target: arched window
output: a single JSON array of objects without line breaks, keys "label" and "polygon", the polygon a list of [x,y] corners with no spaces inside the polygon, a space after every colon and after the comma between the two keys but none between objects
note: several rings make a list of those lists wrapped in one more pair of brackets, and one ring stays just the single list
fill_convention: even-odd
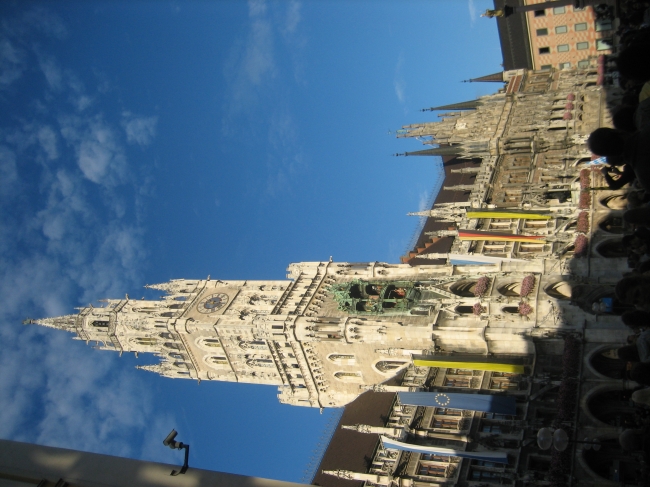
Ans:
[{"label": "arched window", "polygon": [[252,349],[257,350],[266,350],[267,348],[266,341],[257,340],[255,341],[240,341],[238,346],[244,350]]},{"label": "arched window", "polygon": [[604,206],[611,209],[618,210],[626,209],[628,203],[626,194],[616,194],[604,198],[599,202]]},{"label": "arched window", "polygon": [[463,297],[475,297],[474,291],[477,281],[471,280],[464,280],[453,284],[450,288],[450,291],[458,296]]},{"label": "arched window", "polygon": [[600,228],[606,232],[613,234],[622,234],[624,231],[624,222],[622,217],[614,216],[610,216],[610,217],[602,221],[599,225]]},{"label": "arched window", "polygon": [[210,356],[206,358],[206,361],[210,364],[220,366],[228,365],[228,361],[226,357],[224,356]]},{"label": "arched window", "polygon": [[157,338],[149,337],[138,337],[133,340],[135,344],[141,345],[152,346],[157,344],[159,342],[155,339]]},{"label": "arched window", "polygon": [[159,337],[165,340],[172,340],[174,339],[171,333],[165,332],[159,334]]},{"label": "arched window", "polygon": [[340,371],[335,373],[334,372],[334,377],[339,380],[346,382],[361,382],[362,377],[360,372],[348,372]]},{"label": "arched window", "polygon": [[563,281],[553,283],[546,287],[545,292],[550,296],[557,299],[563,300],[567,300],[571,299],[572,288],[569,282]]},{"label": "arched window", "polygon": [[354,354],[331,354],[326,358],[330,361],[336,364],[343,365],[353,365],[357,362]]},{"label": "arched window", "polygon": [[502,295],[508,297],[516,297],[520,296],[521,286],[521,282],[511,282],[502,285],[498,287],[498,292]]},{"label": "arched window", "polygon": [[222,345],[219,339],[211,338],[204,338],[200,340],[199,344],[205,347],[214,348],[222,348]]},{"label": "arched window", "polygon": [[101,328],[107,328],[109,325],[109,321],[99,320],[95,320],[97,321],[94,321],[90,324],[94,327]]},{"label": "arched window", "polygon": [[613,240],[610,239],[600,243],[596,249],[599,254],[604,257],[609,258],[618,258],[627,256],[626,250],[623,245],[623,241],[619,239]]},{"label": "arched window", "polygon": [[385,360],[376,362],[375,367],[380,373],[389,373],[393,372],[398,369],[402,368],[408,365],[408,361],[396,360]]},{"label": "arched window", "polygon": [[472,306],[460,305],[455,308],[455,312],[461,314],[473,314],[474,312],[474,307]]}]

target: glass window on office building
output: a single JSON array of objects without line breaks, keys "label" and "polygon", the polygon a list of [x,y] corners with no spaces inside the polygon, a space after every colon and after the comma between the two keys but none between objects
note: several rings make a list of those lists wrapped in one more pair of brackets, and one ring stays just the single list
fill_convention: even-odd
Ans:
[{"label": "glass window on office building", "polygon": [[578,68],[584,69],[589,67],[590,65],[590,64],[589,60],[582,60],[577,63]]},{"label": "glass window on office building", "polygon": [[569,69],[571,67],[571,63],[569,62],[559,63],[559,69]]},{"label": "glass window on office building", "polygon": [[587,23],[579,23],[575,24],[575,31],[586,31],[587,29]]},{"label": "glass window on office building", "polygon": [[552,69],[552,65],[542,65],[540,68],[540,70],[545,71],[550,71]]},{"label": "glass window on office building", "polygon": [[560,52],[568,52],[569,50],[569,45],[567,44],[557,45],[557,51]]},{"label": "glass window on office building", "polygon": [[535,10],[534,12],[534,16],[537,17],[541,17],[546,15],[545,10],[541,9],[542,10]]},{"label": "glass window on office building", "polygon": [[549,54],[550,52],[550,47],[540,47],[539,50],[539,54],[542,55]]},{"label": "glass window on office building", "polygon": [[579,42],[578,44],[577,42],[576,48],[579,50],[585,50],[589,48],[589,43],[587,42]]},{"label": "glass window on office building", "polygon": [[563,6],[559,7],[554,7],[553,10],[553,14],[563,14],[566,12],[566,8]]},{"label": "glass window on office building", "polygon": [[548,35],[548,29],[546,28],[541,28],[536,30],[536,35],[539,36],[544,36]]},{"label": "glass window on office building", "polygon": [[562,25],[564,26],[559,26],[555,27],[555,33],[558,34],[563,34],[568,32],[568,29],[566,25]]}]

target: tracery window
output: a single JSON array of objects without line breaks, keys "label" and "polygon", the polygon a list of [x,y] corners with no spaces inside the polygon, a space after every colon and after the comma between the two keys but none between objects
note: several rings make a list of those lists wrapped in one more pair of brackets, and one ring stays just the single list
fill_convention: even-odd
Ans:
[{"label": "tracery window", "polygon": [[448,465],[442,465],[426,463],[420,463],[418,471],[418,475],[428,476],[441,477],[445,477],[447,471]]},{"label": "tracery window", "polygon": [[109,321],[99,320],[95,320],[97,321],[94,321],[90,324],[94,327],[103,328],[107,328],[109,325]]},{"label": "tracery window", "polygon": [[354,354],[331,354],[326,358],[330,361],[336,364],[343,365],[353,365],[357,362]]},{"label": "tracery window", "polygon": [[342,381],[347,382],[360,382],[362,377],[360,372],[348,372],[340,371],[335,373],[334,372],[334,377]]},{"label": "tracery window", "polygon": [[375,368],[381,373],[385,373],[393,371],[401,368],[409,364],[407,361],[393,360],[384,360],[376,363]]},{"label": "tracery window", "polygon": [[146,345],[148,346],[155,345],[158,343],[156,339],[157,338],[149,337],[138,337],[134,339],[134,343],[141,345]]}]

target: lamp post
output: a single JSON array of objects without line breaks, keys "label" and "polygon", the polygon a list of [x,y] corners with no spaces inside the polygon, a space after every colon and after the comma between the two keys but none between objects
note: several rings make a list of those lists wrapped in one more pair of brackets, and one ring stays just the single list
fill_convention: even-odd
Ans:
[{"label": "lamp post", "polygon": [[577,440],[571,441],[568,437],[567,432],[560,428],[556,429],[546,427],[539,429],[537,436],[537,443],[540,449],[547,450],[553,447],[560,452],[566,450],[566,449],[570,443],[584,444],[584,449],[588,450],[592,448],[596,451],[600,450],[601,446],[598,439],[590,439],[588,437],[581,441]]},{"label": "lamp post", "polygon": [[172,470],[170,476],[176,476],[180,474],[185,474],[189,467],[188,465],[189,455],[189,445],[184,443],[175,441],[175,437],[178,435],[177,430],[173,429],[163,441],[164,445],[172,449],[185,449],[184,463],[180,470],[181,471]]}]

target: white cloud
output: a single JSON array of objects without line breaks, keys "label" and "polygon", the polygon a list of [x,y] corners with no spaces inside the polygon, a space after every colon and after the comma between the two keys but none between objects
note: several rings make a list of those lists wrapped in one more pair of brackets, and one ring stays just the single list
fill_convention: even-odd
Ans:
[{"label": "white cloud", "polygon": [[[142,118],[124,135],[120,128],[122,114],[91,113],[94,98],[87,93],[82,79],[53,57],[50,40],[66,38],[66,25],[45,9],[33,9],[20,18],[4,19],[0,27],[0,87],[20,91],[12,103],[24,103],[20,125],[11,124],[9,116],[0,121],[0,240],[0,292],[4,296],[0,314],[0,336],[3,346],[0,363],[0,437],[130,456],[150,456],[142,450],[152,444],[151,432],[164,436],[175,422],[168,414],[155,410],[154,398],[143,374],[117,366],[117,354],[98,353],[82,343],[72,342],[70,334],[19,324],[27,313],[34,318],[72,313],[74,306],[103,297],[117,297],[139,280],[145,258],[144,233],[137,218],[125,208],[137,208],[141,184],[129,170],[126,141],[148,145],[155,134],[155,120]],[[28,61],[36,67],[33,79],[48,96],[28,102],[34,84],[14,82],[25,74]],[[0,99],[0,109],[6,109],[6,99]],[[98,96],[111,96],[106,90]],[[100,93],[99,86],[89,92]]]},{"label": "white cloud", "polygon": [[474,2],[474,0],[469,0],[468,3],[468,7],[471,24],[473,26],[478,18],[478,11]]},{"label": "white cloud", "polygon": [[24,66],[22,60],[23,56],[20,50],[16,48],[12,42],[6,38],[0,38],[0,88],[6,88],[12,84],[22,76],[24,70]]},{"label": "white cloud", "polygon": [[284,27],[282,32],[286,35],[295,33],[296,30],[301,20],[301,10],[302,6],[300,2],[296,0],[293,0],[288,4]]},{"label": "white cloud", "polygon": [[51,89],[58,91],[62,89],[63,81],[63,74],[60,68],[56,62],[53,57],[47,57],[39,59],[39,65]]},{"label": "white cloud", "polygon": [[158,117],[136,117],[128,112],[123,112],[123,118],[122,125],[126,133],[128,142],[131,143],[136,143],[141,146],[145,146],[150,144],[155,136]]},{"label": "white cloud", "polygon": [[102,116],[95,116],[90,119],[67,115],[60,118],[61,132],[64,138],[75,147],[78,165],[85,177],[95,183],[107,186],[112,186],[122,181],[125,175],[126,161],[123,148],[119,144],[115,131],[104,120]]},{"label": "white cloud", "polygon": [[13,186],[17,183],[18,176],[16,162],[16,157],[14,152],[6,146],[0,145],[0,191],[4,194],[15,193]]},{"label": "white cloud", "polygon": [[50,160],[54,160],[58,158],[57,141],[57,136],[53,129],[49,125],[45,125],[40,128],[37,133],[37,137],[42,149]]},{"label": "white cloud", "polygon": [[405,82],[403,76],[403,68],[405,61],[404,53],[400,52],[396,65],[395,69],[394,82],[394,90],[397,98],[399,102],[404,108],[406,96],[405,95]]}]

